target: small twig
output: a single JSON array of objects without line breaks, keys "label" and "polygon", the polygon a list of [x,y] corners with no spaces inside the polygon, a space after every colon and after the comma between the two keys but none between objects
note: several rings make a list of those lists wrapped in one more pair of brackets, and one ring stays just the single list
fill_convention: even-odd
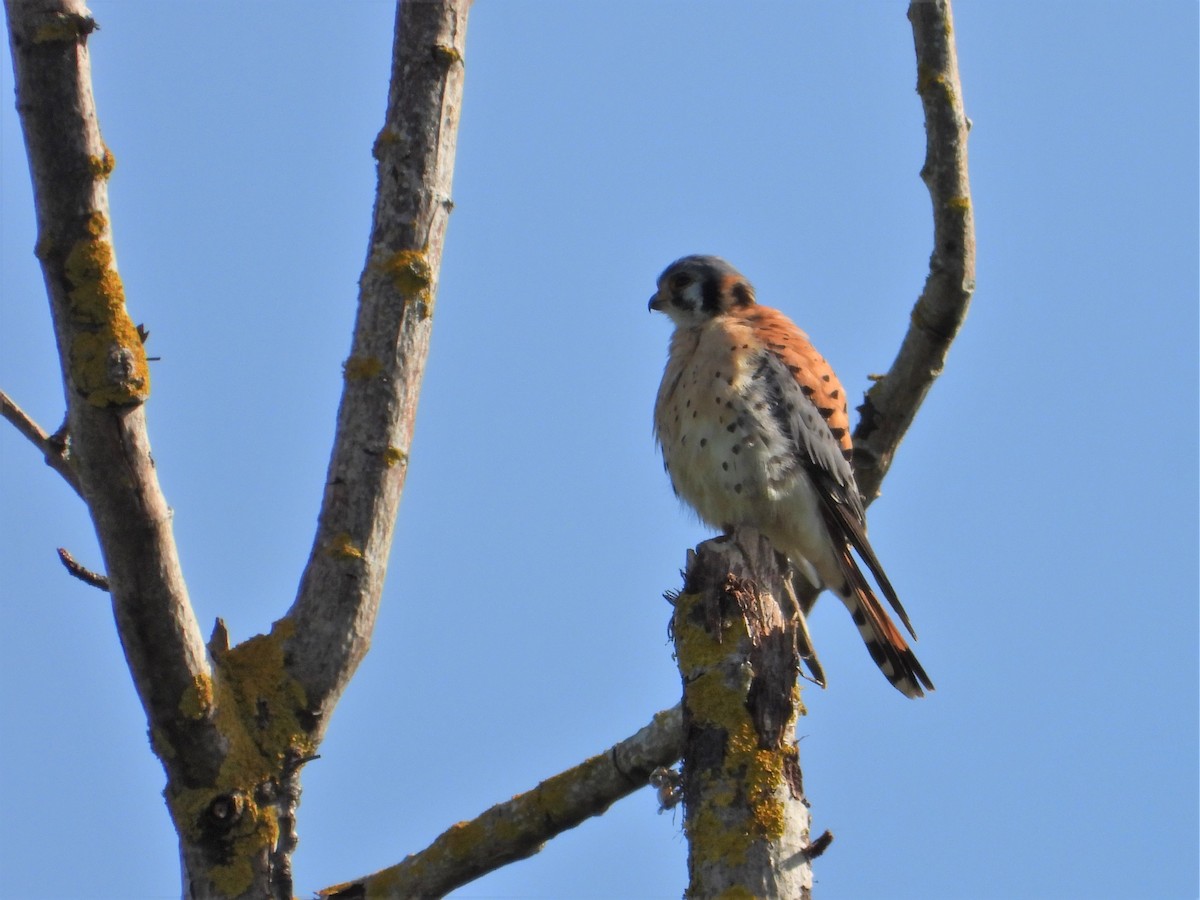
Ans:
[{"label": "small twig", "polygon": [[822,855],[828,848],[832,842],[834,837],[831,831],[827,829],[805,848],[804,853],[805,858],[810,861]]},{"label": "small twig", "polygon": [[107,592],[110,590],[108,578],[85,567],[74,559],[65,548],[59,547],[57,551],[60,560],[69,573],[73,576],[87,584]]},{"label": "small twig", "polygon": [[51,436],[43,429],[6,394],[0,390],[0,416],[6,419],[43,454],[46,463],[63,477],[74,491],[82,497],[82,492],[78,477],[67,458],[66,443],[56,434]]}]

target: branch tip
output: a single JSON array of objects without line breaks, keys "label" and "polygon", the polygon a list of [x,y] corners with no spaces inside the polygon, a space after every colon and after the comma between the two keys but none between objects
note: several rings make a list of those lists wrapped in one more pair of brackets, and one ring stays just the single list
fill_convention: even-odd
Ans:
[{"label": "branch tip", "polygon": [[46,464],[59,473],[73,490],[82,497],[82,489],[77,475],[69,460],[66,421],[54,434],[49,434],[4,392],[0,390],[0,416],[9,421],[17,431],[35,446],[42,454]]},{"label": "branch tip", "polygon": [[804,851],[804,856],[806,860],[810,861],[824,854],[832,842],[834,837],[831,831],[827,829],[808,845]]},{"label": "branch tip", "polygon": [[95,588],[108,592],[110,588],[108,579],[105,575],[97,573],[85,567],[73,558],[71,554],[62,546],[56,549],[60,560],[69,573],[74,577]]}]

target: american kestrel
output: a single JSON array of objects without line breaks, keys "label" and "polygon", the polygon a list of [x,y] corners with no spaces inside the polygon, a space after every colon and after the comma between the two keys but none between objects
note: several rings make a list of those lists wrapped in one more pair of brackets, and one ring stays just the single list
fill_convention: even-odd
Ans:
[{"label": "american kestrel", "polygon": [[674,491],[709,525],[728,531],[739,525],[758,529],[808,578],[838,594],[848,608],[874,661],[893,685],[908,697],[919,697],[933,685],[860,568],[860,559],[913,637],[910,621],[867,538],[864,506],[849,461],[852,448],[845,391],[825,359],[817,353],[804,332],[778,310],[756,304],[753,286],[731,265],[719,257],[695,255],[676,260],[662,274],[648,308],[666,313],[675,324],[666,367],[655,405],[655,432]]}]

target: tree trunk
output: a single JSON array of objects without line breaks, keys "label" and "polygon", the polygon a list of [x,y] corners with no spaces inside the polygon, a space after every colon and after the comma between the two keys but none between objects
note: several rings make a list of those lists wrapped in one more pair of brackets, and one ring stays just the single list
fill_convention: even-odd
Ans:
[{"label": "tree trunk", "polygon": [[677,660],[683,683],[684,739],[682,778],[685,829],[689,843],[689,897],[808,897],[812,887],[808,852],[810,818],[803,794],[798,750],[794,736],[797,717],[803,713],[798,682],[800,660],[798,612],[787,582],[788,564],[757,531],[739,528],[733,535],[705,542],[689,557],[683,592],[674,599],[673,631]]}]

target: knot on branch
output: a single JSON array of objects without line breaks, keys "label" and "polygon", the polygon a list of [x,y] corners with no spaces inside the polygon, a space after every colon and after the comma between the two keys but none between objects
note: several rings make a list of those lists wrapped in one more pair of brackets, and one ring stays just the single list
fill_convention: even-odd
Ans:
[{"label": "knot on branch", "polygon": [[87,36],[99,28],[94,19],[87,15],[72,13],[54,12],[38,18],[29,37],[30,42],[37,45],[59,43],[86,43]]},{"label": "knot on branch", "polygon": [[243,818],[247,805],[247,797],[238,791],[217,795],[209,804],[202,815],[200,823],[202,829],[209,838],[221,838],[235,828]]}]

